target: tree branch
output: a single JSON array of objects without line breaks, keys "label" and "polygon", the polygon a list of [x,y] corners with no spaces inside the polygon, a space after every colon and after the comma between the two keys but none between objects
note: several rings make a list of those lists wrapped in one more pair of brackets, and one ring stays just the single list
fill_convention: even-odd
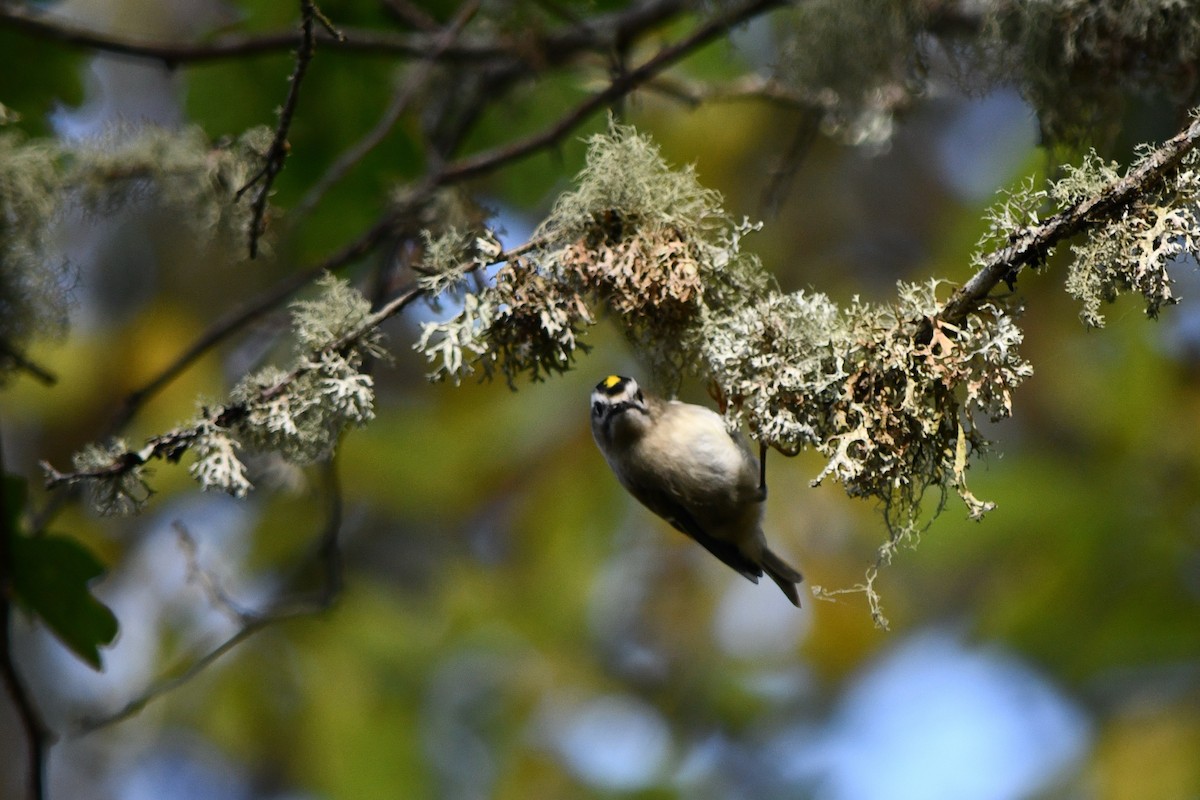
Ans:
[{"label": "tree branch", "polygon": [[[270,311],[325,272],[335,272],[370,252],[393,229],[394,221],[388,216],[378,222],[358,238],[321,262],[288,276],[253,300],[218,319],[187,348],[147,383],[127,395],[110,422],[97,438],[102,441],[112,438],[128,424],[143,406],[202,356],[246,325]],[[68,494],[60,493],[51,497],[34,521],[33,530],[42,531],[68,499]],[[59,472],[45,461],[40,465],[58,485],[77,483],[67,474]],[[126,459],[134,459],[124,466],[123,472],[144,463],[136,460],[136,454],[127,454]]]},{"label": "tree branch", "polygon": [[[245,416],[251,401],[215,407],[204,413],[202,421],[196,425],[177,429],[148,439],[142,449],[126,451],[115,456],[110,462],[100,468],[61,472],[45,461],[39,463],[46,476],[45,487],[51,489],[93,480],[114,479],[133,471],[153,460],[177,461],[201,433],[201,428],[208,425],[224,428],[234,425]],[[355,328],[317,353],[310,353],[307,361],[320,364],[322,352],[343,352],[357,344],[374,331],[385,321],[398,314],[427,293],[419,286],[414,286],[403,291],[369,315]],[[257,400],[268,402],[314,368],[301,366],[293,369],[273,385],[260,390]],[[509,250],[494,254],[488,262],[475,261],[467,272],[473,272],[482,267],[508,262],[537,247],[541,240],[535,239]]]},{"label": "tree branch", "polygon": [[[0,482],[0,678],[16,709],[27,747],[27,787],[29,800],[43,800],[46,796],[46,774],[49,747],[54,738],[52,732],[46,724],[15,663],[11,637],[11,626],[14,609],[15,591],[13,585],[12,562],[12,542],[18,531],[9,529],[9,520],[16,518],[16,510],[8,507],[7,487]],[[2,448],[0,446],[0,480],[6,478]]]},{"label": "tree branch", "polygon": [[264,218],[271,188],[277,176],[282,170],[289,151],[287,135],[298,104],[300,87],[315,52],[314,21],[319,21],[337,37],[342,37],[331,26],[312,0],[301,0],[302,30],[301,42],[296,51],[294,70],[289,79],[289,91],[279,116],[279,120],[274,137],[266,155],[263,166],[235,193],[235,199],[240,199],[245,192],[257,185],[258,189],[253,201],[253,212],[249,227],[249,254],[252,259],[257,257],[259,239],[265,229]]},{"label": "tree branch", "polygon": [[440,30],[440,26],[435,18],[417,4],[408,0],[380,0],[383,8],[400,22],[408,27],[429,32]]},{"label": "tree branch", "polygon": [[306,215],[329,189],[344,178],[347,173],[385,139],[394,128],[420,87],[424,84],[441,53],[452,44],[479,8],[479,0],[468,0],[459,10],[455,17],[438,38],[438,49],[420,63],[394,93],[388,107],[376,125],[361,139],[344,152],[330,167],[327,171],[307,192],[293,212],[293,225],[296,218]]},{"label": "tree branch", "polygon": [[984,260],[984,266],[946,302],[939,316],[943,321],[958,324],[987,298],[992,289],[1002,282],[1013,282],[1023,268],[1041,265],[1057,244],[1076,234],[1118,218],[1127,208],[1165,181],[1180,165],[1185,156],[1200,144],[1200,116],[1194,116],[1188,126],[1148,155],[1134,170],[1113,181],[1099,193],[1079,201],[1046,219],[1043,223],[1025,228],[1010,235],[1010,244],[989,254]]},{"label": "tree branch", "polygon": [[[88,48],[114,54],[150,59],[174,66],[281,53],[296,48],[303,36],[292,30],[255,34],[229,34],[216,37],[207,42],[168,42],[144,40],[113,35],[76,25],[55,16],[15,3],[0,4],[0,28],[11,28],[32,36],[74,47]],[[337,49],[352,52],[422,58],[429,53],[429,37],[422,34],[394,34],[383,31],[347,28],[340,39],[330,33],[316,33],[316,39]],[[468,60],[506,55],[509,51],[490,42],[476,42],[442,54],[445,59]]]},{"label": "tree branch", "polygon": [[0,338],[0,362],[10,361],[15,368],[25,371],[44,385],[51,386],[57,382],[57,377],[51,372],[29,359],[6,341]]},{"label": "tree branch", "polygon": [[793,109],[808,113],[829,111],[837,99],[823,96],[818,92],[803,89],[783,82],[777,78],[751,73],[720,84],[701,83],[675,78],[661,77],[647,83],[647,89],[658,92],[694,108],[706,102],[764,101],[784,108]]},{"label": "tree branch", "polygon": [[[692,6],[690,0],[644,0],[629,7],[588,20],[574,26],[533,37],[492,37],[457,41],[448,47],[439,48],[440,33],[402,33],[360,28],[342,28],[343,40],[317,31],[316,41],[340,51],[428,60],[435,51],[437,60],[478,65],[486,61],[505,60],[524,64],[529,69],[562,63],[583,50],[602,52],[612,48],[615,43],[667,21]],[[216,37],[207,42],[160,42],[111,35],[76,25],[21,3],[0,2],[0,28],[12,28],[32,36],[74,47],[88,48],[115,54],[151,59],[173,66],[279,53],[296,48],[301,38],[294,30],[255,34],[229,34]]]},{"label": "tree branch", "polygon": [[[248,409],[248,403],[235,403],[211,409],[202,415],[202,422],[190,427],[181,428],[150,438],[140,450],[122,452],[101,468],[61,472],[45,461],[40,464],[46,475],[45,488],[50,489],[91,480],[113,479],[135,470],[153,460],[162,459],[175,462],[190,448],[205,425],[228,429],[244,418]],[[419,288],[412,288],[402,293],[370,316],[357,328],[322,351],[338,352],[350,347],[376,328],[384,321],[400,312],[424,294]],[[268,401],[283,391],[298,378],[311,371],[312,367],[297,367],[275,384],[260,391],[259,400]],[[312,361],[319,363],[320,357],[314,354]]]},{"label": "tree branch", "polygon": [[578,105],[546,130],[517,141],[461,159],[441,169],[432,180],[436,186],[450,185],[488,173],[506,164],[556,144],[593,114],[614,100],[625,95],[665,69],[736,25],[783,4],[785,0],[749,0],[711,18],[678,43],[664,48],[640,66],[614,77],[607,87]]}]

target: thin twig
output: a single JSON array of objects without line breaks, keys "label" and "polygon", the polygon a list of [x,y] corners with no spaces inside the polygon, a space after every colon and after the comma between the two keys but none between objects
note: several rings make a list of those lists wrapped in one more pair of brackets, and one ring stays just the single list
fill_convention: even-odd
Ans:
[{"label": "thin twig", "polygon": [[235,198],[240,199],[250,188],[258,186],[252,205],[252,216],[249,225],[249,254],[252,259],[257,257],[259,240],[265,229],[265,214],[270,191],[277,176],[282,170],[290,148],[287,138],[298,103],[300,88],[315,51],[314,20],[318,19],[336,38],[343,37],[332,26],[311,0],[301,0],[301,42],[296,50],[294,68],[289,80],[289,91],[279,115],[279,119],[272,142],[265,156],[262,167],[236,192]]},{"label": "thin twig", "polygon": [[309,213],[332,186],[341,181],[347,173],[381,143],[392,131],[420,88],[425,83],[441,53],[452,44],[465,26],[478,11],[480,0],[468,0],[459,10],[455,17],[438,38],[436,49],[418,65],[397,88],[385,112],[373,128],[361,139],[339,156],[326,172],[306,193],[292,213],[292,225]]},{"label": "thin twig", "polygon": [[[215,596],[207,587],[216,587],[215,579],[207,576],[206,591],[210,598],[223,613],[233,612],[240,625],[233,634],[200,656],[169,671],[115,711],[105,715],[83,718],[72,732],[72,736],[82,736],[133,717],[155,700],[185,685],[243,642],[262,630],[289,620],[319,615],[333,607],[341,593],[344,584],[340,540],[343,511],[342,496],[333,460],[327,462],[325,471],[328,499],[326,520],[315,548],[315,558],[323,572],[323,585],[313,594],[278,598],[264,611],[250,611],[235,603],[220,589]],[[190,565],[194,557],[188,556]]]},{"label": "thin twig", "polygon": [[187,570],[186,583],[197,583],[208,599],[210,605],[236,623],[244,625],[257,615],[233,599],[224,589],[216,577],[200,563],[198,543],[181,520],[176,520],[171,523],[185,557]]},{"label": "thin twig", "polygon": [[784,4],[782,0],[749,0],[709,19],[681,41],[664,48],[637,68],[617,76],[602,90],[578,105],[546,130],[517,141],[481,152],[448,165],[437,174],[435,181],[438,186],[453,184],[488,173],[501,166],[556,144],[596,112],[639,86],[663,70],[731,28],[753,17]]},{"label": "thin twig", "polygon": [[777,164],[769,174],[767,182],[761,193],[760,208],[765,218],[774,218],[777,214],[787,195],[796,174],[816,139],[820,128],[820,113],[812,110],[802,112],[795,131],[785,150],[778,157]]},{"label": "thin twig", "polygon": [[691,107],[697,107],[707,102],[723,102],[764,101],[782,107],[805,111],[821,112],[831,110],[837,101],[835,96],[826,97],[819,93],[799,88],[770,77],[754,74],[747,74],[738,78],[717,84],[699,83],[674,77],[660,77],[647,83],[646,88],[686,104]]},{"label": "thin twig", "polygon": [[[691,8],[691,0],[643,0],[620,10],[593,17],[583,24],[531,37],[498,36],[459,41],[441,51],[439,60],[480,66],[485,62],[500,61],[523,64],[526,71],[561,64],[583,51],[605,52],[620,40],[659,25]],[[0,3],[0,29],[8,28],[65,45],[93,49],[114,54],[151,59],[173,66],[279,53],[294,49],[300,40],[295,31],[281,31],[250,35],[226,34],[202,43],[166,42],[128,38],[74,25],[65,19],[16,3]],[[340,51],[423,59],[436,49],[436,36],[425,33],[399,33],[370,29],[342,28],[343,40],[317,31],[316,38],[323,45]]]},{"label": "thin twig", "polygon": [[409,0],[381,0],[382,7],[399,21],[409,27],[427,32],[435,32],[441,30],[437,20],[424,9]]},{"label": "thin twig", "polygon": [[313,5],[313,12],[317,21],[320,22],[324,30],[338,42],[344,42],[346,39],[346,35],[334,25],[334,23],[324,13],[319,7]]},{"label": "thin twig", "polygon": [[103,716],[82,718],[75,730],[69,732],[70,737],[79,737],[136,716],[152,701],[186,684],[244,641],[269,625],[282,621],[282,617],[274,618],[258,617],[238,629],[234,634],[214,648],[173,674],[163,676],[140,695],[130,700],[117,711]]},{"label": "thin twig", "polygon": [[8,360],[17,368],[27,373],[44,385],[51,386],[57,382],[57,377],[52,373],[31,360],[5,340],[0,339],[0,362]]},{"label": "thin twig", "polygon": [[[294,49],[300,41],[298,32],[291,30],[254,34],[226,34],[201,43],[155,41],[125,37],[75,25],[62,18],[12,3],[0,5],[0,29],[11,28],[26,34],[70,46],[88,48],[114,54],[160,61],[169,66],[205,63],[224,60],[275,54]],[[431,38],[423,34],[398,34],[380,30],[342,28],[342,39],[331,33],[318,32],[315,37],[323,44],[348,52],[418,58],[425,58],[431,50]],[[488,40],[465,44],[442,53],[443,58],[460,61],[511,57],[511,48],[507,43]]]},{"label": "thin twig", "polygon": [[958,324],[985,299],[1001,281],[1012,283],[1023,268],[1039,265],[1058,243],[1086,229],[1119,217],[1124,210],[1162,182],[1177,169],[1185,156],[1200,144],[1200,116],[1196,116],[1185,129],[1164,143],[1149,155],[1131,172],[1113,181],[1097,194],[1080,200],[1038,224],[1013,233],[1009,238],[1010,244],[991,253],[985,258],[983,267],[946,302],[939,316],[943,321]]},{"label": "thin twig", "polygon": [[[46,796],[46,777],[49,749],[54,737],[52,732],[46,724],[15,663],[11,635],[11,629],[15,596],[12,553],[12,542],[18,531],[8,529],[8,521],[16,516],[15,509],[8,508],[7,487],[0,483],[0,677],[16,709],[27,747],[27,787],[29,800],[43,800]],[[0,480],[5,476],[3,453],[0,447]]]}]

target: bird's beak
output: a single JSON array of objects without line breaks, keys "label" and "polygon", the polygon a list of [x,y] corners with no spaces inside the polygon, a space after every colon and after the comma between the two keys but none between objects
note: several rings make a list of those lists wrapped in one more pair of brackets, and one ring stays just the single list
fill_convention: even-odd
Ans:
[{"label": "bird's beak", "polygon": [[634,401],[627,400],[614,404],[613,409],[613,413],[622,413],[628,410],[633,409],[644,410],[644,407],[640,404]]}]

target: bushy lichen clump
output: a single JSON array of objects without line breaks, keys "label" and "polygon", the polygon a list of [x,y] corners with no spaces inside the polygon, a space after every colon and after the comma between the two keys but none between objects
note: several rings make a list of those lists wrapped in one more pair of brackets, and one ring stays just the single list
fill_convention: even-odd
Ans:
[{"label": "bushy lichen clump", "polygon": [[907,106],[921,90],[923,51],[929,47],[925,24],[928,5],[907,0],[816,0],[795,5],[791,14],[784,17],[777,71],[780,79],[811,99],[815,108],[819,109],[822,132],[850,145],[877,148],[887,146],[895,129],[895,113]]},{"label": "bushy lichen clump", "polygon": [[176,209],[200,241],[230,242],[243,235],[249,219],[248,204],[234,202],[234,193],[252,174],[271,134],[266,128],[250,130],[236,141],[212,145],[198,128],[179,131],[145,128],[134,131],[117,130],[97,139],[73,144],[49,140],[25,141],[17,132],[0,136],[0,382],[9,374],[33,338],[54,336],[65,331],[70,266],[58,250],[53,227],[67,215],[105,215],[135,200],[150,200],[165,208]]},{"label": "bushy lichen clump", "polygon": [[816,481],[832,476],[852,495],[883,500],[894,535],[911,532],[918,523],[921,499],[929,488],[954,489],[967,505],[971,518],[978,518],[992,506],[975,498],[965,484],[966,457],[987,446],[976,425],[976,414],[997,420],[1011,413],[1011,393],[1033,370],[1017,351],[1022,336],[1010,309],[988,303],[957,326],[939,319],[938,282],[899,285],[896,305],[873,305],[857,301],[843,310],[821,295],[774,296],[715,321],[706,357],[707,368],[727,401],[732,419],[744,419],[758,438],[787,453],[812,446],[829,459]]},{"label": "bushy lichen clump", "polygon": [[923,94],[942,91],[948,77],[969,93],[980,93],[998,85],[1014,87],[1034,109],[1046,145],[1100,144],[1113,140],[1134,99],[1168,100],[1179,110],[1195,102],[1197,87],[1195,55],[1200,45],[1200,21],[1193,4],[1176,0],[980,0],[967,3],[934,3],[911,0],[810,0],[781,15],[776,77],[819,118],[823,132],[851,145],[886,146],[895,130],[894,116]]},{"label": "bushy lichen clump", "polygon": [[1200,44],[1200,21],[1193,4],[1176,0],[1056,0],[1052,2],[991,2],[983,5],[988,39],[983,48],[996,80],[1017,85],[1037,111],[1039,122],[1049,141],[1093,142],[1105,131],[1117,131],[1129,98],[1134,94],[1166,96],[1179,103],[1194,103],[1196,87],[1195,55]]},{"label": "bushy lichen clump", "polygon": [[[1126,170],[1089,152],[1078,165],[1064,166],[1062,176],[1039,189],[1030,180],[1010,192],[987,213],[988,231],[980,242],[971,266],[981,270],[990,257],[1009,248],[1020,238],[1043,230],[1047,220],[1069,217],[1081,221],[1073,228],[1087,233],[1072,240],[1065,289],[1081,303],[1080,317],[1088,326],[1103,327],[1106,321],[1102,309],[1123,294],[1140,294],[1147,317],[1156,318],[1163,307],[1175,303],[1170,270],[1177,268],[1192,268],[1200,240],[1200,159],[1195,150],[1186,150],[1173,167],[1163,170],[1159,152],[1143,148]],[[1126,190],[1132,195],[1118,206],[1119,213],[1098,207]],[[1162,175],[1147,186],[1127,189],[1143,172]],[[1050,243],[1032,265],[1042,267],[1055,251],[1055,243]],[[1089,224],[1089,216],[1105,214],[1104,224]]]},{"label": "bushy lichen clump", "polygon": [[241,497],[253,488],[235,449],[274,453],[295,464],[304,465],[331,454],[343,429],[364,424],[374,417],[374,379],[361,371],[365,357],[382,357],[381,333],[365,298],[344,281],[327,275],[318,282],[320,293],[315,299],[293,303],[293,318],[297,355],[290,371],[270,366],[243,379],[232,391],[229,403],[202,415],[196,424],[196,459],[190,471],[205,489],[215,488]]},{"label": "bushy lichen clump", "polygon": [[[524,372],[536,379],[571,367],[584,330],[596,320],[589,305],[610,309],[631,340],[646,354],[662,381],[673,385],[698,354],[698,322],[707,299],[720,292],[740,296],[764,292],[769,280],[756,259],[740,250],[744,227],[733,222],[722,209],[720,194],[701,186],[692,168],[670,169],[651,142],[628,127],[614,126],[609,134],[592,137],[585,168],[578,177],[576,190],[562,195],[536,233],[529,248],[499,269],[494,285],[477,294],[454,320],[426,325],[417,346],[434,362],[434,377],[458,379],[479,369],[487,378],[498,372],[511,383]],[[440,261],[449,242],[466,243],[456,231],[430,240]],[[464,253],[462,261],[474,267],[496,252],[486,250],[484,255]],[[425,285],[431,288],[446,284],[445,278],[429,277]],[[429,269],[433,276],[447,274],[447,269]],[[462,277],[464,270],[451,268],[448,274]]]},{"label": "bushy lichen clump", "polygon": [[66,271],[61,259],[46,258],[51,250],[46,220],[53,216],[58,201],[56,195],[59,179],[57,146],[47,143],[25,143],[15,134],[0,135],[0,384],[9,376],[32,339],[58,335],[65,329],[67,304]]},{"label": "bushy lichen clump", "polygon": [[[1167,184],[1145,195],[1120,218],[1071,246],[1073,256],[1067,279],[1067,290],[1082,303],[1081,317],[1091,326],[1100,327],[1106,322],[1100,309],[1123,293],[1136,292],[1142,296],[1148,317],[1156,317],[1163,306],[1175,303],[1169,269],[1187,255],[1195,256],[1200,235],[1200,176],[1197,172],[1197,158],[1193,150]],[[1116,164],[1104,162],[1092,153],[1080,166],[1069,169],[1066,177],[1051,188],[1049,195],[1054,202],[1065,205],[1096,193],[1098,189],[1121,176]],[[1129,169],[1135,170],[1147,154],[1143,154]]]}]

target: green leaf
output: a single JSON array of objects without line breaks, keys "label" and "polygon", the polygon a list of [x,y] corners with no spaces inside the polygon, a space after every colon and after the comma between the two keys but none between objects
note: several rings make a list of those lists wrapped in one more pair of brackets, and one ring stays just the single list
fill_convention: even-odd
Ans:
[{"label": "green leaf", "polygon": [[17,535],[13,525],[11,543],[13,586],[17,600],[28,610],[36,614],[64,644],[94,669],[102,669],[99,646],[111,644],[118,631],[118,622],[112,611],[93,596],[88,587],[89,582],[103,574],[104,566],[94,554],[74,539],[60,536],[33,537]]}]

